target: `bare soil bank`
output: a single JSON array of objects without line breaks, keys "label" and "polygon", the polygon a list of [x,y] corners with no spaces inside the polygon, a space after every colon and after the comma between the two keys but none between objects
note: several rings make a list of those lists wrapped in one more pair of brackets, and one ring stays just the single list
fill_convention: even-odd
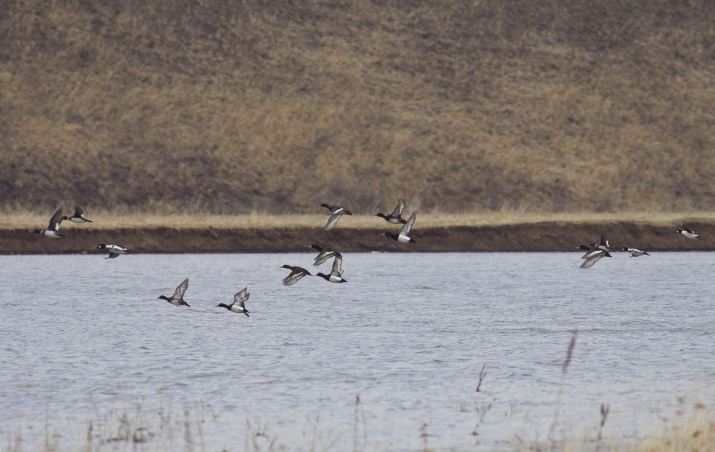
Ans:
[{"label": "bare soil bank", "polygon": [[332,247],[345,252],[393,251],[432,252],[543,251],[574,251],[576,246],[598,241],[601,233],[606,234],[613,247],[634,247],[650,251],[715,250],[715,222],[694,222],[687,225],[700,234],[703,240],[689,240],[674,233],[675,227],[622,221],[599,223],[543,222],[496,226],[457,226],[413,229],[414,244],[399,244],[379,233],[398,229],[396,227],[365,229],[337,228],[328,232],[318,228],[171,228],[167,227],[140,228],[97,229],[90,227],[74,228],[63,231],[68,237],[58,240],[50,239],[32,233],[30,228],[0,229],[0,254],[50,254],[99,252],[95,247],[101,243],[122,245],[138,253],[271,253],[304,252],[313,243]]}]

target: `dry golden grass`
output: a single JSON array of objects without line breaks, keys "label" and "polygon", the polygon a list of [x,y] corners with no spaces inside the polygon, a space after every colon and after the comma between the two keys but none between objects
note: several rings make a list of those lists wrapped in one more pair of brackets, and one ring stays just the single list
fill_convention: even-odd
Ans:
[{"label": "dry golden grass", "polygon": [[[328,215],[279,215],[255,212],[245,215],[178,214],[162,215],[99,212],[95,215],[84,215],[93,220],[92,224],[76,225],[66,221],[62,223],[61,228],[91,228],[95,229],[138,228],[154,228],[165,227],[181,229],[188,228],[254,228],[259,229],[282,228],[321,228],[327,223]],[[485,211],[481,213],[463,214],[431,213],[419,214],[414,227],[425,228],[465,226],[495,226],[547,222],[576,223],[598,223],[622,221],[677,227],[693,222],[715,222],[715,212],[693,212],[689,214],[645,213],[606,214],[585,213],[553,214],[544,213],[540,214],[499,211]],[[43,215],[37,213],[19,212],[0,216],[0,229],[43,228],[47,226],[51,212]],[[342,217],[335,228],[344,229],[396,228],[378,217],[367,215],[355,215]]]},{"label": "dry golden grass", "polygon": [[111,2],[46,2],[31,0],[12,4],[0,17],[0,205],[17,210],[52,207],[64,201],[111,210],[234,214],[258,211],[313,214],[319,202],[343,203],[359,214],[392,207],[400,195],[429,210],[466,213],[515,206],[529,212],[674,212],[715,209],[715,87],[711,84],[715,71],[715,4],[706,0],[684,2],[522,1],[337,2],[312,0],[290,4],[280,1],[166,3],[155,0],[128,5]]},{"label": "dry golden grass", "polygon": [[679,419],[662,434],[653,436],[641,442],[628,451],[633,452],[709,452],[715,448],[715,423],[712,412],[708,413],[705,406],[698,403],[689,415]]}]

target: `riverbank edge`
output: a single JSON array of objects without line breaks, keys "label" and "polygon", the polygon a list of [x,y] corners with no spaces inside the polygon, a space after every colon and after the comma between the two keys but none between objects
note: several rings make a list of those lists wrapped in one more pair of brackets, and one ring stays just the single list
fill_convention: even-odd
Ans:
[{"label": "riverbank edge", "polygon": [[307,251],[312,243],[334,248],[344,252],[381,252],[392,251],[415,252],[529,252],[574,251],[579,245],[597,242],[601,234],[605,234],[613,247],[633,247],[648,251],[715,251],[715,234],[715,222],[706,221],[689,223],[688,227],[700,234],[703,240],[690,240],[674,232],[676,228],[668,225],[626,221],[608,221],[600,223],[545,221],[540,222],[499,225],[455,226],[416,228],[410,234],[417,243],[399,244],[388,237],[382,236],[382,232],[400,230],[397,226],[358,229],[337,227],[331,231],[324,231],[320,228],[292,227],[257,228],[231,227],[176,228],[172,227],[94,228],[90,225],[78,225],[62,229],[66,237],[58,240],[31,233],[33,229],[23,228],[0,229],[0,254],[75,254],[99,252],[96,248],[99,243],[121,245],[137,253],[290,253]]}]

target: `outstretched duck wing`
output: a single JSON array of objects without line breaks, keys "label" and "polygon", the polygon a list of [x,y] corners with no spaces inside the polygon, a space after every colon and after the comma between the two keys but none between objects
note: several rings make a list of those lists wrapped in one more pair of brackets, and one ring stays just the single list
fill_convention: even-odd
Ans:
[{"label": "outstretched duck wing", "polygon": [[234,304],[238,302],[240,306],[243,306],[243,302],[244,302],[249,298],[250,294],[251,293],[247,293],[247,287],[242,290],[234,295]]},{"label": "outstretched duck wing", "polygon": [[53,231],[58,232],[59,228],[59,225],[63,219],[62,213],[62,209],[60,207],[54,214],[50,220],[49,224],[48,229]]},{"label": "outstretched duck wing", "polygon": [[188,287],[189,283],[189,279],[187,277],[176,289],[174,294],[172,298],[179,299],[183,299],[184,294]]},{"label": "outstretched duck wing", "polygon": [[403,226],[400,232],[400,234],[404,235],[408,235],[416,219],[416,214],[414,211],[407,221]]},{"label": "outstretched duck wing", "polygon": [[325,227],[324,226],[324,230],[331,230],[340,218],[342,215],[342,213],[337,213],[331,215]]},{"label": "outstretched duck wing", "polygon": [[342,275],[342,257],[337,255],[336,255],[333,262],[332,271],[331,269],[331,274],[338,276]]},{"label": "outstretched duck wing", "polygon": [[402,213],[404,209],[405,205],[405,201],[401,198],[398,200],[398,204],[392,213],[391,216],[396,218],[400,216]]}]

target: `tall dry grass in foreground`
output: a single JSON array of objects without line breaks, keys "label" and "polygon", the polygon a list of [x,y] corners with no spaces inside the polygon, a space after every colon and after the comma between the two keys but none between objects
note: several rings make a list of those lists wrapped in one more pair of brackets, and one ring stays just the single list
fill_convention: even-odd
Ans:
[{"label": "tall dry grass in foreground", "polygon": [[[85,423],[85,429],[72,431],[70,424],[58,419],[46,419],[43,431],[21,432],[8,432],[4,450],[11,452],[35,451],[56,452],[67,450],[68,440],[76,445],[71,450],[91,451],[144,450],[161,451],[190,450],[207,450],[210,444],[221,443],[206,436],[211,424],[221,423],[220,416],[209,407],[197,404],[176,412],[170,407],[160,407],[157,411],[138,406],[132,410],[120,410],[102,414],[98,413],[96,418]],[[695,402],[690,408],[679,411],[677,419],[665,422],[662,433],[654,433],[642,440],[615,440],[601,438],[603,425],[595,432],[588,428],[585,433],[567,432],[561,440],[551,439],[545,442],[524,441],[517,435],[503,440],[512,444],[515,451],[534,452],[554,450],[568,452],[579,451],[640,452],[711,452],[715,439],[715,416],[711,408]],[[280,450],[289,451],[294,449],[272,430],[270,422],[248,417],[243,425],[232,424],[231,428],[243,430],[244,443],[226,447],[225,452],[242,451],[251,452]],[[349,438],[336,438],[324,429],[319,417],[306,419],[305,433],[312,444],[310,450],[343,450],[340,445],[351,443]],[[358,397],[355,403],[354,429],[352,441],[353,450],[380,450],[379,444],[370,444],[369,421],[364,412],[365,408]],[[425,452],[435,450],[429,446],[430,423],[415,426],[415,438],[421,438]]]},{"label": "tall dry grass in foreground", "polygon": [[689,451],[696,452],[713,450],[715,446],[715,420],[711,413],[708,414],[704,405],[696,403],[690,413],[682,413],[678,420],[661,434],[647,439],[632,448],[632,452],[676,452]]},{"label": "tall dry grass in foreground", "polygon": [[427,208],[447,212],[498,210],[510,205],[533,212],[596,212],[713,210],[715,203],[715,91],[711,81],[715,72],[715,3],[707,0],[616,3],[606,0],[377,2],[311,0],[292,3],[276,0],[178,2],[49,2],[31,0],[7,4],[0,19],[0,205],[16,209],[50,208],[62,200],[112,209],[233,214],[262,210],[272,213],[315,213],[318,202],[345,203],[358,213],[390,208],[400,195]]}]

